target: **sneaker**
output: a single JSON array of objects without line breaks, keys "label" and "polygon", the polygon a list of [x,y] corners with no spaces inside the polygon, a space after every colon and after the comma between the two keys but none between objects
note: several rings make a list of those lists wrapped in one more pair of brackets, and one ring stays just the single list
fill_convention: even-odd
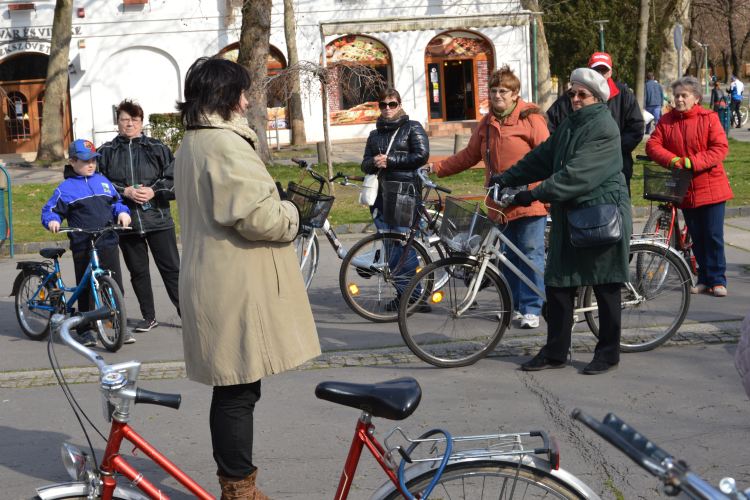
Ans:
[{"label": "sneaker", "polygon": [[97,345],[96,339],[92,331],[89,330],[80,335],[78,342],[82,345],[86,347],[92,347]]},{"label": "sneaker", "polygon": [[727,295],[727,290],[725,286],[715,286],[717,287],[713,287],[713,295],[716,297],[726,297]]},{"label": "sneaker", "polygon": [[531,329],[539,327],[539,316],[531,314],[524,314],[521,323],[521,328],[526,329]]},{"label": "sneaker", "polygon": [[705,285],[700,284],[694,285],[696,286],[691,287],[691,293],[694,294],[698,294],[710,292],[713,290],[711,288]]},{"label": "sneaker", "polygon": [[125,338],[123,343],[126,344],[132,344],[136,342],[136,338],[128,331],[129,332],[126,332]]},{"label": "sneaker", "polygon": [[566,367],[566,361],[558,361],[550,359],[539,353],[529,361],[521,365],[521,368],[525,371],[539,371],[549,369],[558,369]]},{"label": "sneaker", "polygon": [[524,315],[521,314],[520,311],[514,310],[513,313],[512,320],[514,321],[519,320],[523,320],[524,316]]},{"label": "sneaker", "polygon": [[150,321],[144,319],[137,324],[134,330],[136,332],[147,332],[154,328],[158,327],[158,323],[154,318]]},{"label": "sneaker", "polygon": [[589,375],[602,374],[614,370],[618,368],[618,364],[613,364],[597,359],[595,359],[584,368],[583,373]]}]

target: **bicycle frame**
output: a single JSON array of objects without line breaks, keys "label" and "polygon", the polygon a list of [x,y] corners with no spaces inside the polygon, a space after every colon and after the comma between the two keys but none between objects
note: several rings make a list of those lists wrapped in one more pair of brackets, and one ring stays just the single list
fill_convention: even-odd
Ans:
[{"label": "bicycle frame", "polygon": [[[669,203],[661,206],[668,207],[671,211],[671,218],[666,241],[670,243],[676,225],[678,226],[677,233],[677,238],[679,238],[683,249],[687,250],[692,247],[692,243],[689,245],[684,245],[687,238],[688,230],[686,223],[682,229],[679,229],[679,225],[677,219],[677,209],[675,205],[671,203]],[[692,272],[696,276],[697,272],[695,258],[693,254],[690,259],[690,263],[689,268]]]}]

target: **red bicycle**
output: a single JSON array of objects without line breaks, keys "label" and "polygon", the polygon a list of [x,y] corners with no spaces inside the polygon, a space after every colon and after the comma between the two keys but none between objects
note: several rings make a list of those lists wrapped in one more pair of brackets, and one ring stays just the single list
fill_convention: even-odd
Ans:
[{"label": "red bicycle", "polygon": [[[357,384],[323,381],[314,391],[318,398],[361,410],[335,499],[346,500],[363,448],[369,449],[389,480],[371,496],[371,500],[404,498],[426,500],[433,488],[439,488],[441,498],[518,498],[599,499],[597,495],[580,480],[559,467],[559,457],[556,442],[541,431],[479,436],[451,437],[447,432],[437,429],[428,432],[416,439],[409,439],[400,426],[391,430],[381,445],[374,436],[373,416],[397,421],[405,419],[416,410],[421,399],[421,387],[412,377],[373,384]],[[141,363],[134,361],[107,366],[101,357],[71,338],[69,329],[84,324],[107,319],[111,313],[108,307],[67,319],[56,313],[51,320],[53,331],[59,331],[65,344],[97,365],[101,374],[100,385],[105,419],[112,424],[103,459],[98,463],[89,439],[91,454],[87,454],[67,444],[62,445],[63,461],[74,482],[37,488],[39,499],[168,500],[167,496],[128,463],[119,451],[124,439],[131,443],[200,500],[215,500],[211,495],[153,447],[130,427],[130,404],[152,404],[179,409],[181,395],[150,392],[136,387]],[[53,369],[75,413],[82,412],[54,363]],[[116,485],[119,474],[140,491]],[[388,446],[389,439],[395,439],[407,446]],[[537,447],[530,446],[531,437],[542,441]],[[53,350],[51,339],[47,345]]]}]

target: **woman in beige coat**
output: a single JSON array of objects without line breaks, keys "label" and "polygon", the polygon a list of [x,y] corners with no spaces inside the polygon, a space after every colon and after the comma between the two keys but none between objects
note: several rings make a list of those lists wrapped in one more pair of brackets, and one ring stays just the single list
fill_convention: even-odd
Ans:
[{"label": "woman in beige coat", "polygon": [[255,487],[257,468],[252,464],[253,409],[260,396],[260,378],[298,366],[321,353],[316,330],[299,266],[291,243],[298,233],[299,213],[292,201],[282,201],[272,178],[253,149],[258,139],[243,117],[248,102],[243,94],[252,83],[246,70],[233,62],[218,58],[200,58],[188,70],[185,83],[185,101],[177,104],[187,130],[175,159],[175,187],[180,219],[183,251],[179,283],[182,311],[184,352],[188,379],[213,386],[210,422],[214,458],[217,464],[223,499],[267,500]]}]

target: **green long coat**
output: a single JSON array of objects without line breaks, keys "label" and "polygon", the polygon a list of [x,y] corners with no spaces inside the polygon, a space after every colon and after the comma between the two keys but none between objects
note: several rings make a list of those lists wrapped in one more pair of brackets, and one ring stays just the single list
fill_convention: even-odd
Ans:
[{"label": "green long coat", "polygon": [[[551,204],[552,227],[549,236],[549,248],[545,272],[545,286],[564,287],[629,282],[629,243],[632,225],[631,202],[622,169],[622,161],[619,128],[608,112],[606,103],[595,103],[570,114],[549,139],[530,152],[513,167],[501,175],[503,184],[513,187],[543,180],[532,192],[539,201]],[[608,203],[616,203],[621,190],[620,208],[622,215],[622,240],[615,245],[589,248],[576,248],[571,243],[566,210]]]}]

